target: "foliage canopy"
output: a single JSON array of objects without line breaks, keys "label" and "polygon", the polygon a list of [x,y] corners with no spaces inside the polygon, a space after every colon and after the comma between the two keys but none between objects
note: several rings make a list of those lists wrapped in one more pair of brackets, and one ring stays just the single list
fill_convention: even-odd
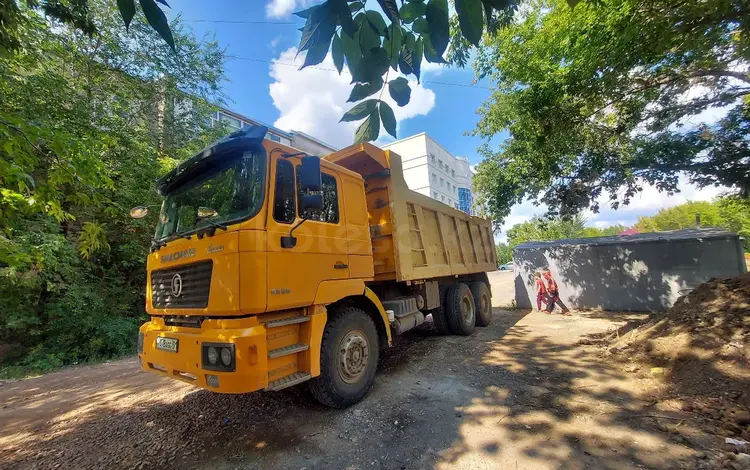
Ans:
[{"label": "foliage canopy", "polygon": [[23,20],[16,31],[20,47],[0,53],[0,217],[0,345],[10,345],[10,352],[0,361],[40,369],[132,351],[144,303],[145,273],[143,268],[156,216],[134,221],[127,216],[127,209],[138,204],[158,205],[154,178],[206,145],[225,131],[210,126],[213,103],[221,101],[220,84],[223,77],[223,54],[214,41],[198,42],[177,23],[171,24],[177,53],[173,52],[140,14],[134,16],[127,35],[116,7],[110,1],[90,1],[88,15],[97,30],[91,34],[44,19],[36,10],[22,9]]},{"label": "foliage canopy", "polygon": [[[587,208],[597,211],[601,202],[615,208],[627,203],[647,183],[665,192],[677,192],[680,173],[699,186],[725,185],[746,196],[750,190],[750,74],[747,67],[750,62],[750,3],[746,0],[687,1],[677,0],[614,0],[600,3],[597,7],[582,3],[572,10],[561,0],[532,0],[522,20],[508,25],[483,43],[475,63],[476,74],[492,80],[496,89],[483,106],[476,134],[489,140],[505,130],[511,135],[498,149],[485,145],[476,182],[479,204],[485,204],[499,225],[514,204],[529,198],[548,204],[551,215],[569,216]],[[708,118],[724,113],[716,122]]]}]

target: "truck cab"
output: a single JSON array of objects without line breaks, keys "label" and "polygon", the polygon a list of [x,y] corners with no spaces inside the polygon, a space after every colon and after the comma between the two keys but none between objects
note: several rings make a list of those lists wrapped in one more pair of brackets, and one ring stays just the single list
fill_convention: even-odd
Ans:
[{"label": "truck cab", "polygon": [[[394,290],[379,260],[395,259],[393,247],[372,240],[371,230],[381,224],[388,202],[367,199],[377,187],[367,189],[364,174],[328,160],[309,155],[264,138],[267,129],[257,126],[235,132],[187,160],[159,180],[158,189],[164,197],[147,266],[148,274],[146,309],[152,319],[141,327],[138,340],[139,361],[144,369],[221,393],[245,393],[263,389],[273,391],[310,380],[313,393],[324,404],[335,407],[347,406],[362,398],[373,382],[379,349],[391,343],[392,328],[399,333],[424,321],[424,314],[418,313],[416,291],[405,283]],[[432,297],[440,295],[435,283]]]}]

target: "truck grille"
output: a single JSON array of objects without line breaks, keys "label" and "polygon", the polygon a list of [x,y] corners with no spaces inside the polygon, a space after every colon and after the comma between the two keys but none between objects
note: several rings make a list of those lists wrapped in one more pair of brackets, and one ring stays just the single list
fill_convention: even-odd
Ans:
[{"label": "truck grille", "polygon": [[152,302],[153,308],[206,308],[208,304],[212,271],[212,260],[200,262],[151,272]]}]

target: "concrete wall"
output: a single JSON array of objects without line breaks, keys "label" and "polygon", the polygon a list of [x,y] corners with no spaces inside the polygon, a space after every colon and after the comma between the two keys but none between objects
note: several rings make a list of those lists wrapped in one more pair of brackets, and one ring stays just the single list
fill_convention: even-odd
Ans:
[{"label": "concrete wall", "polygon": [[616,311],[662,311],[670,308],[679,296],[711,278],[733,277],[746,272],[740,240],[735,236],[728,238],[656,241],[611,245],[575,245],[526,248],[518,248],[514,251],[516,304],[520,308],[531,308],[536,301],[533,279],[533,273],[548,267],[557,282],[563,302],[570,308],[599,308]]}]

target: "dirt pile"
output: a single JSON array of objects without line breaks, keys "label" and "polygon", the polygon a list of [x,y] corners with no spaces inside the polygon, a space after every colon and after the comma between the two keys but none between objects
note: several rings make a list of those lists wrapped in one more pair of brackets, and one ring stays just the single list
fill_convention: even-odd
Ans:
[{"label": "dirt pile", "polygon": [[656,315],[644,322],[627,325],[602,339],[608,353],[621,362],[626,371],[640,374],[645,378],[662,380],[661,399],[676,398],[682,405],[682,409],[693,414],[712,427],[712,432],[721,436],[742,438],[750,442],[750,272],[735,278],[710,280],[680,298],[666,314]]}]

